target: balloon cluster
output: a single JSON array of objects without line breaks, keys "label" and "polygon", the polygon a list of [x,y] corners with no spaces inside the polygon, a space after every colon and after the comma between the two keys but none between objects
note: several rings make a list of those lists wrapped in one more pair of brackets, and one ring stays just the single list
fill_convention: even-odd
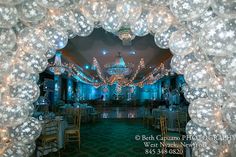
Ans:
[{"label": "balloon cluster", "polygon": [[[39,97],[39,89],[37,85],[38,74],[46,69],[48,63],[47,59],[53,57],[56,51],[65,47],[69,39],[77,35],[83,37],[90,35],[95,28],[101,27],[107,31],[115,34],[123,27],[128,28],[135,36],[144,36],[149,33],[153,35],[156,45],[164,49],[169,48],[173,54],[171,66],[176,73],[184,75],[187,85],[184,91],[186,99],[190,102],[189,113],[192,120],[187,126],[187,132],[191,135],[222,135],[234,136],[236,129],[236,99],[236,20],[236,1],[224,0],[151,0],[146,1],[128,0],[50,0],[0,0],[0,115],[0,142],[0,156],[30,156],[35,146],[34,140],[39,136],[41,130],[40,123],[35,119],[30,117],[32,113],[32,103]],[[226,156],[227,152],[235,157],[235,140],[226,142],[225,140],[217,141],[208,140],[203,142],[208,146],[203,148],[193,147],[193,155],[200,157],[210,156]],[[201,143],[201,140],[191,140],[195,143]]]}]

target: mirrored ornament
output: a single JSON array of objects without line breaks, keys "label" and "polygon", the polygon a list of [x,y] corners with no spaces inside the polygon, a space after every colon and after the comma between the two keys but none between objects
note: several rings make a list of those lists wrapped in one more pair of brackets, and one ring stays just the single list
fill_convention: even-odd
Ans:
[{"label": "mirrored ornament", "polygon": [[18,21],[18,15],[17,10],[14,6],[0,5],[0,28],[10,28],[16,25]]},{"label": "mirrored ornament", "polygon": [[135,22],[131,23],[130,30],[131,28],[132,33],[136,36],[142,36],[140,37],[147,35],[149,33],[147,20],[148,12],[147,10],[143,10],[142,14],[140,16]]},{"label": "mirrored ornament", "polygon": [[18,37],[18,39],[17,43],[20,48],[27,52],[32,51],[37,51],[43,54],[45,54],[47,52],[48,48],[48,42],[46,37],[44,33],[41,29],[35,28],[25,27],[20,33]]},{"label": "mirrored ornament", "polygon": [[16,36],[13,30],[11,29],[0,29],[0,54],[6,52],[6,51],[10,51],[15,47],[16,43]]},{"label": "mirrored ornament", "polygon": [[171,61],[170,65],[173,71],[179,74],[184,74],[187,64],[188,65],[192,63],[196,62],[196,59],[194,55],[192,54],[194,53],[191,53],[185,56],[175,55],[173,55],[173,56],[171,60]]},{"label": "mirrored ornament", "polygon": [[225,101],[222,109],[223,111],[223,118],[228,124],[232,129],[236,131],[236,100],[233,98],[228,99],[227,101]]},{"label": "mirrored ornament", "polygon": [[136,21],[140,16],[142,12],[142,5],[140,1],[132,0],[121,0],[117,3],[116,10],[117,12],[122,19],[122,20],[125,24],[126,25],[131,24],[131,23]]},{"label": "mirrored ornament", "polygon": [[[55,27],[47,26],[49,27],[44,27],[43,30],[48,41],[48,44],[50,48],[49,50],[49,52],[51,48],[52,49],[56,50],[64,48],[67,45],[68,41],[68,37],[67,32],[66,32],[62,29],[58,28],[60,27]],[[47,50],[46,55],[48,52]]]},{"label": "mirrored ornament", "polygon": [[184,77],[189,86],[197,88],[202,88],[207,86],[210,85],[211,82],[210,81],[214,76],[214,74],[212,70],[212,66],[203,62],[204,63],[197,62],[195,62],[187,66],[185,70]]},{"label": "mirrored ornament", "polygon": [[223,18],[235,18],[236,16],[236,2],[233,0],[214,0],[213,2],[212,0],[211,8],[212,6],[213,10],[217,15],[222,17]]},{"label": "mirrored ornament", "polygon": [[172,33],[172,34],[169,41],[169,47],[171,51],[174,55],[186,55],[194,51],[195,50],[196,42],[193,35],[187,30],[185,29],[181,29]]},{"label": "mirrored ornament", "polygon": [[236,69],[234,68],[235,69],[231,69],[225,77],[224,84],[226,91],[230,96],[235,97],[236,95]]},{"label": "mirrored ornament", "polygon": [[107,31],[113,33],[117,32],[121,27],[122,25],[122,19],[120,18],[123,18],[119,16],[116,10],[116,3],[114,2],[110,2],[109,4],[108,2],[106,17],[102,20],[101,24],[102,22],[102,27]]},{"label": "mirrored ornament", "polygon": [[183,21],[187,21],[200,17],[209,7],[211,1],[209,0],[173,0],[171,1],[170,2],[170,8],[173,14],[179,19]]},{"label": "mirrored ornament", "polygon": [[81,0],[80,3],[81,7],[81,11],[84,16],[89,19],[95,22],[101,21],[106,17],[107,9],[107,1],[105,0]]},{"label": "mirrored ornament", "polygon": [[187,87],[184,92],[184,96],[187,101],[190,102],[191,102],[197,99],[202,98],[206,98],[207,96],[207,89],[205,88],[196,88],[187,86]]},{"label": "mirrored ornament", "polygon": [[222,117],[221,110],[218,104],[216,104],[216,102],[207,98],[201,98],[194,100],[189,106],[188,112],[189,112],[190,117],[194,123],[195,123],[203,127],[208,127],[210,128],[222,123]]},{"label": "mirrored ornament", "polygon": [[171,26],[168,28],[169,29],[161,33],[155,33],[154,40],[156,45],[161,48],[164,49],[168,49],[169,47],[169,40],[173,32],[177,31],[177,28],[175,26]]},{"label": "mirrored ornament", "polygon": [[158,7],[154,7],[149,13],[147,19],[149,31],[153,32],[154,33],[162,33],[168,29],[174,21],[174,17],[169,9],[170,8],[168,8],[164,6],[156,6]]},{"label": "mirrored ornament", "polygon": [[199,33],[206,24],[208,22],[216,17],[216,14],[211,10],[213,9],[209,9],[207,10],[199,17],[195,19],[189,21],[188,20],[186,24],[187,26],[187,27],[191,33],[197,33],[195,34]]},{"label": "mirrored ornament", "polygon": [[73,31],[79,36],[85,37],[90,35],[93,32],[94,28],[94,23],[90,20],[85,17],[81,12],[79,9],[80,8],[76,8],[73,12],[74,12],[74,14],[76,21],[76,26],[74,30]]},{"label": "mirrored ornament", "polygon": [[34,1],[30,0],[28,0],[20,4],[17,8],[20,20],[26,22],[32,23],[36,23],[43,19],[46,15],[47,11],[44,7],[40,6],[39,4]]},{"label": "mirrored ornament", "polygon": [[38,4],[46,8],[58,8],[64,6],[64,4],[68,1],[66,0],[35,0]]},{"label": "mirrored ornament", "polygon": [[235,31],[236,23],[235,19],[227,19],[215,18],[215,19],[208,22],[202,30],[199,35],[199,44],[200,48],[202,48],[207,55],[220,56],[225,56],[230,55],[233,53],[235,53],[236,45],[235,41],[236,29]]},{"label": "mirrored ornament", "polygon": [[24,52],[21,51],[19,57],[19,59],[23,61],[27,66],[33,68],[34,72],[36,73],[40,73],[44,71],[47,67],[48,63],[46,56],[41,54],[36,51],[32,51],[28,53]]},{"label": "mirrored ornament", "polygon": [[40,94],[40,90],[37,84],[33,82],[29,81],[23,81],[19,82],[14,82],[9,85],[10,96],[13,98],[19,98],[25,100],[30,103],[31,103],[35,102],[38,98]]},{"label": "mirrored ornament", "polygon": [[28,111],[26,107],[27,102],[21,99],[15,98],[11,98],[7,97],[6,99],[5,97],[1,100],[0,105],[0,126],[3,127],[11,127],[16,126],[22,123],[27,119],[28,115]]},{"label": "mirrored ornament", "polygon": [[42,129],[41,123],[37,119],[33,117],[29,117],[25,122],[17,126],[12,128],[10,131],[10,136],[14,141],[15,142],[27,144],[29,144],[33,142],[40,136]]}]

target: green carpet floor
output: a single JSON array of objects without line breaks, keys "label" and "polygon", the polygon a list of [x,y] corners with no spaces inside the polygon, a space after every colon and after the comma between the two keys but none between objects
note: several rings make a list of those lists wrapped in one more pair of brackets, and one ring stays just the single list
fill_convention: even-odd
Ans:
[{"label": "green carpet floor", "polygon": [[[81,129],[81,149],[79,152],[76,143],[69,145],[66,149],[61,151],[62,152],[61,157],[146,157],[161,156],[159,155],[145,155],[145,148],[143,142],[135,140],[136,135],[151,135],[155,136],[161,134],[157,131],[144,127],[141,120],[136,120],[130,119],[132,120],[102,120],[99,122],[92,124],[82,124]],[[57,156],[55,153],[47,156]]]}]

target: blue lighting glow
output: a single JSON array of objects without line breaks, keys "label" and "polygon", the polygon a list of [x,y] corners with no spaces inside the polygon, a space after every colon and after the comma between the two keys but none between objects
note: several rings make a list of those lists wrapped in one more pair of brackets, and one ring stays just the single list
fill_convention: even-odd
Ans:
[{"label": "blue lighting glow", "polygon": [[88,69],[91,67],[89,65],[85,65],[85,69],[89,70]]},{"label": "blue lighting glow", "polygon": [[102,51],[103,56],[104,55],[108,54],[108,51],[104,49]]}]

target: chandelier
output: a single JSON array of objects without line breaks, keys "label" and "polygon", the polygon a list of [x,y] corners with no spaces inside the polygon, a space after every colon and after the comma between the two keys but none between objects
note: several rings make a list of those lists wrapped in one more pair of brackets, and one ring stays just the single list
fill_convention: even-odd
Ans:
[{"label": "chandelier", "polygon": [[124,28],[126,27],[122,28],[117,32],[117,34],[120,40],[122,40],[122,44],[125,46],[130,46],[131,45],[131,41],[135,38],[135,36],[130,29],[131,28]]},{"label": "chandelier", "polygon": [[55,56],[55,59],[53,65],[48,68],[50,72],[51,71],[53,73],[55,74],[53,75],[60,75],[64,73],[65,71],[65,67],[62,65],[61,60],[61,53],[59,52],[57,52]]},{"label": "chandelier", "polygon": [[107,64],[104,66],[106,70],[107,73],[111,76],[115,75],[116,76],[121,76],[121,77],[125,76],[130,75],[134,66],[134,65],[130,63],[126,64],[120,52],[118,52],[118,54],[115,59],[115,62],[111,63],[112,64]]}]

